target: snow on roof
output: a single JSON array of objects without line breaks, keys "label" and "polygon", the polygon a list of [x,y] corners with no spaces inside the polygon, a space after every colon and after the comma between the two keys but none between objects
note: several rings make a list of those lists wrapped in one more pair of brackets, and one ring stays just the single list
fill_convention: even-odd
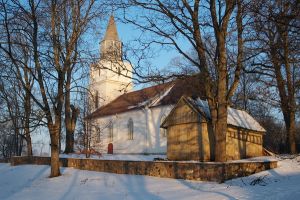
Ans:
[{"label": "snow on roof", "polygon": [[102,106],[86,117],[88,119],[98,118],[125,112],[135,109],[142,109],[146,105],[150,107],[169,105],[173,106],[177,103],[180,98],[184,95],[186,96],[197,95],[202,98],[205,98],[205,93],[203,87],[204,83],[200,82],[198,76],[191,76],[183,79],[177,79],[173,81],[164,83],[158,85],[152,86],[139,90],[126,93],[118,97],[106,105]]},{"label": "snow on roof", "polygon": [[263,132],[267,131],[252,117],[252,116],[245,111],[243,110],[234,109],[229,107],[228,110],[228,112],[227,123],[235,126],[242,127],[247,129]]},{"label": "snow on roof", "polygon": [[198,109],[202,111],[205,115],[206,117],[211,118],[210,112],[208,104],[208,102],[200,99],[200,98],[195,99],[189,98],[190,102],[191,101],[193,105],[197,106]]},{"label": "snow on roof", "polygon": [[[261,132],[265,132],[266,130],[249,114],[245,111],[244,110],[240,110],[229,107],[228,106],[228,110],[227,123],[234,126],[241,127],[247,129]],[[189,102],[190,102],[195,106],[201,111],[205,114],[206,117],[211,118],[208,102],[199,98],[196,99],[188,98]]]},{"label": "snow on roof", "polygon": [[174,84],[170,86],[172,87],[169,87],[165,92],[164,90],[162,94],[158,94],[155,98],[151,104],[151,106],[155,106],[158,105],[158,104],[162,99],[168,95],[174,86],[174,85]]},{"label": "snow on roof", "polygon": [[169,94],[169,93],[173,87],[175,85],[171,85],[171,87],[170,87],[165,91],[163,91],[159,93],[155,96],[145,100],[146,101],[140,102],[136,105],[130,106],[128,106],[128,109],[139,108],[139,107],[143,107],[148,105],[149,107],[154,106],[156,106],[160,101],[162,99]]}]

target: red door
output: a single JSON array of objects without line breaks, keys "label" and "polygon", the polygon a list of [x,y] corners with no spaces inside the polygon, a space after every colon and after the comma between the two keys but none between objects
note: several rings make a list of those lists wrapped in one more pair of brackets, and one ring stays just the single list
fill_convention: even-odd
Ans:
[{"label": "red door", "polygon": [[113,145],[114,144],[110,143],[108,145],[108,152],[106,153],[110,154],[113,154]]}]

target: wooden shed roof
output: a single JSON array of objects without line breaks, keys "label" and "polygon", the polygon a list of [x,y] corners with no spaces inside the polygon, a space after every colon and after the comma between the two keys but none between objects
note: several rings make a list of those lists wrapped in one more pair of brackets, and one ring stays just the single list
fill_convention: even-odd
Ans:
[{"label": "wooden shed roof", "polygon": [[[236,109],[229,107],[228,106],[227,123],[228,124],[236,127],[240,127],[242,128],[259,132],[266,132],[266,131],[250,114],[243,110]],[[194,110],[203,116],[207,119],[211,119],[209,107],[207,101],[202,99],[198,97],[197,98],[187,97],[183,96],[178,102],[183,101],[193,108],[193,110]],[[168,117],[162,122],[161,127],[166,128],[164,125],[168,119]],[[172,115],[172,111],[171,111],[169,115]],[[176,105],[173,109],[173,110],[176,109]]]}]

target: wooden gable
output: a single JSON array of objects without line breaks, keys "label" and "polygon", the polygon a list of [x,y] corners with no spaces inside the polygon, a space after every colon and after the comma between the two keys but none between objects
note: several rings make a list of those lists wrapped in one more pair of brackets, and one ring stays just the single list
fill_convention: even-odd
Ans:
[{"label": "wooden gable", "polygon": [[173,125],[189,123],[196,123],[201,121],[201,116],[199,112],[192,106],[189,103],[185,98],[186,97],[182,97],[171,111],[170,113],[162,123],[161,126],[162,128],[166,128]]}]

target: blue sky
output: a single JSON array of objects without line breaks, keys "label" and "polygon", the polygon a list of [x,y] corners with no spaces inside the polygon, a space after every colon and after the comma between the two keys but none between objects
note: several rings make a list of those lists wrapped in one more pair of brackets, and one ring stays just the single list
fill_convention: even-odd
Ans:
[{"label": "blue sky", "polygon": [[[123,43],[125,44],[131,41],[137,37],[141,34],[141,31],[140,30],[136,30],[132,25],[128,24],[124,24],[120,22],[117,21],[117,25],[119,36]],[[161,50],[159,52],[159,56],[154,59],[152,59],[150,60],[153,65],[157,67],[164,67],[169,64],[170,60],[175,57],[179,55],[178,54],[175,50],[171,51]],[[143,34],[148,34],[146,33],[145,33]]]},{"label": "blue sky", "polygon": [[[179,54],[175,49],[171,50],[170,47],[168,50],[164,49],[159,48],[161,47],[156,46],[152,46],[151,50],[155,50],[155,51],[157,55],[153,58],[149,59],[149,62],[154,66],[158,68],[163,68],[169,65],[171,60],[176,57],[180,55]],[[135,39],[139,37],[142,33],[141,31],[135,28],[133,25],[129,24],[125,24],[118,20],[116,15],[115,13],[115,18],[118,31],[119,39],[123,42],[124,46],[128,45],[130,43]],[[104,36],[108,22],[109,18],[109,16],[107,16],[102,22],[101,20],[101,24],[96,25],[94,29],[95,34],[92,34],[93,39],[90,39],[96,42],[89,43],[94,46],[91,48],[95,53],[99,53],[99,43],[102,39]],[[185,41],[180,41],[180,45],[182,45],[187,52],[191,49]],[[149,34],[147,33],[143,33],[144,34]],[[128,58],[131,59],[133,58]]]}]

